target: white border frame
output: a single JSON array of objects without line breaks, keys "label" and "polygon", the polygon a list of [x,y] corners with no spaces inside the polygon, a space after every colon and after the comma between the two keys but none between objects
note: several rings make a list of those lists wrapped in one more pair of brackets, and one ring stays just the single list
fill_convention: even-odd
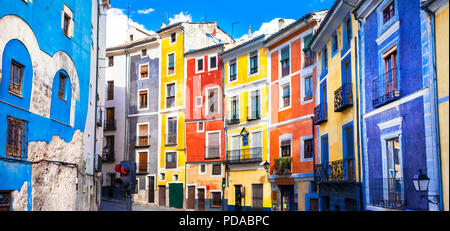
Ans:
[{"label": "white border frame", "polygon": [[[195,60],[195,74],[205,73],[203,72],[207,71],[204,69],[206,68],[205,63],[205,59],[204,57],[206,56],[202,56],[200,57],[196,57]],[[198,61],[201,60],[202,60],[203,66],[203,70],[200,70],[199,72],[198,67]]]},{"label": "white border frame", "polygon": [[[147,62],[139,64],[138,73],[138,80],[149,79],[149,64],[150,63]],[[141,77],[141,67],[144,66],[147,65],[147,77]]]},{"label": "white border frame", "polygon": [[[165,85],[165,90],[164,105],[164,109],[169,109],[176,108],[177,106],[176,101],[177,103],[177,82],[175,79],[174,81],[166,82]],[[167,103],[168,91],[167,85],[169,85],[170,84],[174,84],[174,88],[175,90],[174,95],[175,99],[174,102],[174,106],[172,107],[167,107]]]},{"label": "white border frame", "polygon": [[[204,121],[200,121],[196,123],[197,127],[197,133],[204,132],[205,128],[205,124]],[[202,130],[199,130],[199,123],[202,123],[203,125]]]},{"label": "white border frame", "polygon": [[[219,115],[221,112],[220,108],[221,104],[220,103],[220,99],[222,98],[220,94],[221,93],[220,90],[219,86],[215,85],[216,86],[209,87],[205,87],[204,90],[205,99],[204,110],[206,116],[215,115]],[[217,106],[218,110],[217,113],[213,113],[209,112],[209,108],[207,108],[209,105],[209,96],[208,91],[212,89],[217,89]]]},{"label": "white border frame", "polygon": [[[280,46],[279,46],[277,50],[278,50],[278,79],[287,78],[285,77],[290,77],[292,74],[292,67],[291,63],[292,63],[291,45],[292,41],[288,41],[287,43]],[[281,50],[285,48],[288,47],[289,53],[289,74],[285,76],[282,76],[282,72],[281,57]]]},{"label": "white border frame", "polygon": [[[293,145],[293,141],[292,137],[293,135],[289,133],[286,133],[280,136],[279,137],[279,157],[282,157],[282,153],[281,142],[283,141],[290,140],[291,144],[290,145],[290,156],[292,159],[293,155],[292,149]],[[292,166],[292,163],[291,164]]]},{"label": "white border frame", "polygon": [[[166,75],[167,77],[176,75],[176,52],[174,51],[172,52],[170,52],[166,54]],[[169,74],[169,57],[172,53],[174,56],[174,72],[173,74]]]},{"label": "white border frame", "polygon": [[[208,56],[208,71],[210,71],[217,70],[219,65],[218,59],[218,55],[216,54],[212,55],[208,55],[207,58]],[[214,68],[211,67],[211,59],[212,57],[216,57],[216,67]]]},{"label": "white border frame", "polygon": [[[291,82],[289,78],[289,81],[285,83],[279,83],[279,108],[278,112],[280,112],[291,108],[292,104],[292,95]],[[290,94],[289,99],[289,106],[285,107],[281,107],[284,106],[284,101],[282,96],[283,94],[283,87],[287,86],[285,85],[289,85],[289,90]]]},{"label": "white border frame", "polygon": [[[146,88],[142,89],[137,89],[137,111],[140,111],[149,110],[149,88]],[[147,91],[147,106],[144,108],[140,108],[140,102],[141,104],[140,97],[140,92],[142,92],[143,91]]]},{"label": "white border frame", "polygon": [[[217,133],[218,131],[219,135],[219,159],[221,156],[221,130],[214,130],[210,131],[206,131],[205,134],[205,146],[209,146],[209,142],[207,141],[209,141],[208,136],[210,133]],[[203,158],[208,159],[211,157],[206,157],[207,155],[206,149],[205,151],[205,157]]]},{"label": "white border frame", "polygon": [[[239,66],[238,68],[238,57],[228,60],[227,64],[228,64],[227,76],[228,84],[230,84],[238,81],[239,77],[238,70]],[[236,70],[236,79],[232,81],[230,79],[231,75],[230,77],[231,64],[231,60],[235,60]]]},{"label": "white border frame", "polygon": [[[209,176],[212,177],[223,177],[224,169],[223,170],[223,165],[220,163],[211,163],[210,165],[209,163],[211,171],[210,172]],[[221,172],[220,175],[213,175],[213,165],[220,165]]]},{"label": "white border frame", "polygon": [[[254,76],[259,75],[260,66],[259,64],[260,60],[259,49],[257,49],[252,51],[247,54],[247,65],[248,71],[247,78],[253,77]],[[256,52],[257,60],[257,72],[253,73],[254,74],[250,73],[251,66],[250,61],[251,56],[249,55],[253,52]]]},{"label": "white border frame", "polygon": [[311,136],[306,136],[300,137],[300,160],[301,162],[312,161],[313,159],[313,157],[309,158],[304,158],[305,147],[304,142],[304,141],[308,139],[312,139],[313,141],[313,146],[314,144],[314,138],[311,134]]}]

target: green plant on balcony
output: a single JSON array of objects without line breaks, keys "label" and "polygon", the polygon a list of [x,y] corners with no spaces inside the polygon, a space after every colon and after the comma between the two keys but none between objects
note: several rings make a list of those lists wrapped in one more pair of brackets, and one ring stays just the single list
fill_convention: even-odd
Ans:
[{"label": "green plant on balcony", "polygon": [[284,174],[291,174],[291,169],[292,157],[282,157],[278,158],[275,158],[275,163],[274,168],[275,172],[277,175]]}]

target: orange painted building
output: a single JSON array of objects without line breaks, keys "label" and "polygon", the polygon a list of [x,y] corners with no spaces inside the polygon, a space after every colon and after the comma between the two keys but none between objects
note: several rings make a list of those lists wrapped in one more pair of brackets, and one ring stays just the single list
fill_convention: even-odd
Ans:
[{"label": "orange painted building", "polygon": [[318,160],[314,152],[317,148],[317,140],[314,136],[313,131],[312,118],[314,113],[317,78],[317,55],[311,52],[309,48],[309,43],[315,30],[327,11],[321,11],[308,14],[266,39],[265,46],[269,48],[270,66],[270,84],[269,88],[270,110],[270,177],[272,196],[272,210],[282,211],[297,210],[301,211],[318,209],[318,198],[314,191],[313,163]]},{"label": "orange painted building", "polygon": [[222,180],[225,171],[223,163],[223,158],[225,150],[224,142],[223,121],[223,114],[222,63],[218,55],[224,47],[220,44],[205,48],[186,52],[185,54],[186,74],[187,72],[186,81],[185,99],[186,105],[185,113],[186,133],[186,183],[185,208],[199,210],[221,210],[223,193],[222,190]]}]

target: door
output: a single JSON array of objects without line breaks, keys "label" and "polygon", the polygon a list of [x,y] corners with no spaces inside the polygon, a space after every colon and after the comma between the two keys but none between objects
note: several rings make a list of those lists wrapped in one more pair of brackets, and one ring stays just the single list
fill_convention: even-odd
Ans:
[{"label": "door", "polygon": [[183,208],[183,184],[179,183],[170,183],[169,186],[169,205],[170,207],[179,208]]},{"label": "door", "polygon": [[253,210],[257,211],[261,211],[263,208],[263,184],[252,184],[252,206]]},{"label": "door", "polygon": [[159,206],[166,206],[166,186],[161,186],[163,185],[159,186]]},{"label": "door", "polygon": [[241,185],[235,185],[235,211],[241,211],[241,202],[242,198],[241,189]]},{"label": "door", "polygon": [[205,210],[205,189],[203,188],[199,188],[198,191],[198,210],[202,211]]},{"label": "door", "polygon": [[187,208],[190,209],[195,209],[195,186],[188,186],[188,195],[187,202],[188,200]]},{"label": "door", "polygon": [[294,199],[293,197],[294,189],[293,191],[293,186],[281,186],[281,211],[291,211],[294,209],[293,206]]},{"label": "door", "polygon": [[310,198],[309,205],[310,205],[309,210],[310,211],[319,211],[319,202],[317,198]]},{"label": "door", "polygon": [[231,150],[232,150],[230,155],[228,159],[231,160],[239,160],[240,158],[240,137],[239,135],[237,136],[232,136],[231,145]]},{"label": "door", "polygon": [[154,187],[155,177],[153,176],[149,176],[148,181],[149,182],[148,189],[148,202],[150,203],[154,203],[154,192],[155,194]]}]

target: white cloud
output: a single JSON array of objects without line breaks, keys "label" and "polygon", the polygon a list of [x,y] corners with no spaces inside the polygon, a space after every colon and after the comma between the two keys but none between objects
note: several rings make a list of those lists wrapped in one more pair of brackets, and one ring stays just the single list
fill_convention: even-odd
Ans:
[{"label": "white cloud", "polygon": [[149,8],[144,10],[140,10],[136,11],[139,13],[137,14],[148,14],[156,10],[152,9],[154,8]]},{"label": "white cloud", "polygon": [[[253,32],[252,33],[252,37],[256,37],[261,35],[264,34],[268,35],[271,34],[275,33],[278,31],[279,23],[279,19],[281,18],[275,18],[269,22],[262,23],[262,24],[258,30]],[[286,26],[296,21],[297,20],[291,19],[284,19],[284,25]],[[236,40],[240,40],[247,39],[249,38],[249,34],[246,34]]]},{"label": "white cloud", "polygon": [[192,17],[189,13],[183,14],[185,13],[181,12],[180,13],[173,16],[174,17],[169,18],[169,25],[174,24],[180,22],[192,22]]},{"label": "white cloud", "polygon": [[[116,8],[112,8],[107,11],[106,42],[106,47],[110,47],[122,44],[128,41],[127,30],[128,32],[128,19],[126,13],[121,9]],[[144,25],[138,23],[130,19],[130,25],[150,33],[154,33],[153,31],[149,31],[145,29]]]}]

